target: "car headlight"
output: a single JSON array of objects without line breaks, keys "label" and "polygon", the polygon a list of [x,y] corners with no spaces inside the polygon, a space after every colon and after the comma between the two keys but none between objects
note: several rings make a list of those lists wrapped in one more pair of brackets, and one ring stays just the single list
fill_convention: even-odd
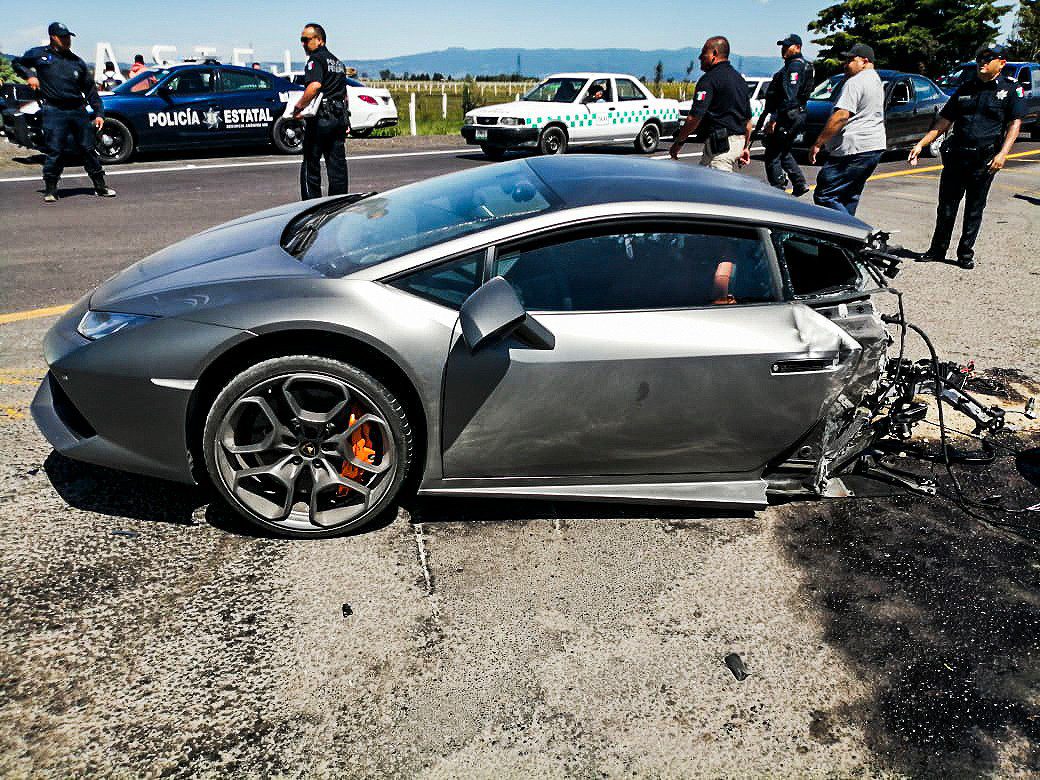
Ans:
[{"label": "car headlight", "polygon": [[464,117],[464,124],[475,124],[476,119],[474,114],[466,114]]},{"label": "car headlight", "polygon": [[522,118],[504,117],[499,119],[499,124],[511,126],[524,125],[526,121]]},{"label": "car headlight", "polygon": [[78,333],[89,339],[96,340],[111,335],[119,331],[134,327],[156,318],[148,316],[133,314],[127,314],[88,310],[82,318],[77,328]]}]

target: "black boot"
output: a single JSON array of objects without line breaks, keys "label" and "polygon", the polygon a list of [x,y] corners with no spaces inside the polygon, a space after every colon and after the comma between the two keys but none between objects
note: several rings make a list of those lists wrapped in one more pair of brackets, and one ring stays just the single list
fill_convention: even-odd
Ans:
[{"label": "black boot", "polygon": [[107,186],[103,172],[90,177],[94,187],[95,194],[100,197],[115,197],[117,193],[115,190]]},{"label": "black boot", "polygon": [[44,202],[49,204],[57,202],[58,198],[57,192],[59,179],[44,179],[45,188],[44,195]]}]

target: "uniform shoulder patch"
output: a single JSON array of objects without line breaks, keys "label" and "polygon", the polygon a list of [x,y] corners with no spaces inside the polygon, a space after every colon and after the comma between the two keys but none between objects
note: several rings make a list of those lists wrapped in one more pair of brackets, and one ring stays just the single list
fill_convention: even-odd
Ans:
[{"label": "uniform shoulder patch", "polygon": [[1017,97],[1022,98],[1024,97],[1024,89],[1021,85],[1016,88],[1016,93]]},{"label": "uniform shoulder patch", "polygon": [[314,66],[314,61],[310,59],[307,63],[305,70],[311,70]]},{"label": "uniform shoulder patch", "polygon": [[799,81],[800,73],[794,70],[790,75],[790,79],[791,83],[796,83]]},{"label": "uniform shoulder patch", "polygon": [[696,99],[698,102],[706,100],[707,91],[698,91],[696,94]]}]

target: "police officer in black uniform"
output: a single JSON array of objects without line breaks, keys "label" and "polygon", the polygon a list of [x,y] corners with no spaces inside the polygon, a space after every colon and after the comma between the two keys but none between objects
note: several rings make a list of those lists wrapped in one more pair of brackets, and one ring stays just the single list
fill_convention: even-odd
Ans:
[{"label": "police officer in black uniform", "polygon": [[303,200],[322,197],[320,163],[324,156],[328,180],[328,195],[347,194],[348,179],[345,144],[349,115],[346,102],[346,67],[326,47],[326,35],[323,26],[310,22],[303,29],[300,40],[309,55],[304,74],[306,86],[304,93],[295,106],[294,117],[299,117],[301,111],[320,95],[321,99],[316,115],[306,117],[301,172],[301,192]]},{"label": "police officer in black uniform", "polygon": [[807,115],[806,105],[813,86],[814,67],[805,60],[802,54],[802,38],[793,33],[778,42],[785,64],[773,77],[767,89],[764,108],[756,129],[756,134],[767,120],[764,158],[768,181],[774,187],[785,189],[789,180],[795,197],[800,197],[809,191],[805,177],[793,156],[792,150],[796,137],[805,127]]},{"label": "police officer in black uniform", "polygon": [[923,149],[953,127],[942,148],[943,169],[940,180],[936,223],[929,250],[920,256],[921,260],[944,261],[951,241],[959,204],[963,198],[965,205],[962,232],[957,251],[957,262],[962,268],[971,269],[975,265],[974,248],[991,184],[997,171],[1004,167],[1007,157],[1018,137],[1025,112],[1023,88],[1014,80],[1001,74],[1006,62],[1006,47],[995,45],[981,48],[976,55],[977,77],[967,79],[958,87],[935,119],[930,130],[911,150],[908,161],[914,167]]},{"label": "police officer in black uniform", "polygon": [[687,138],[695,133],[705,143],[700,164],[713,169],[732,172],[735,165],[744,166],[750,161],[750,138],[753,127],[748,87],[742,76],[734,69],[729,60],[730,44],[725,36],[713,36],[705,42],[699,56],[700,67],[704,74],[697,82],[690,112],[685,122],[675,134],[669,153],[675,160]]},{"label": "police officer in black uniform", "polygon": [[[44,201],[48,203],[56,202],[58,184],[64,168],[64,156],[69,152],[78,151],[98,197],[114,197],[117,193],[106,185],[103,168],[96,147],[96,133],[103,125],[104,109],[91,74],[85,62],[71,51],[71,38],[75,35],[64,25],[55,21],[48,26],[50,45],[33,48],[11,62],[15,71],[34,89],[41,93],[41,113],[46,159],[43,166],[43,176],[45,188]],[[85,109],[88,103],[93,110],[93,121]]]}]

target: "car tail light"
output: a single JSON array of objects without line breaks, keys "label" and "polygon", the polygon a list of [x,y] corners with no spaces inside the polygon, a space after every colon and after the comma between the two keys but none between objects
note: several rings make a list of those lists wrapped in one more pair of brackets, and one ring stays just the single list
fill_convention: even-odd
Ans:
[{"label": "car tail light", "polygon": [[377,100],[369,95],[362,94],[357,97],[362,101],[374,105],[378,105]]}]

